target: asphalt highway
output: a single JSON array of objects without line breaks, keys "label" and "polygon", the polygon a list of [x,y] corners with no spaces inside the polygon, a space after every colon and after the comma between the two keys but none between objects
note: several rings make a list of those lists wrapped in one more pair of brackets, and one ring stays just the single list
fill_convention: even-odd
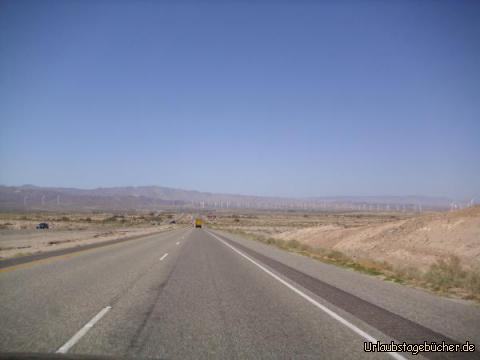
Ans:
[{"label": "asphalt highway", "polygon": [[[0,352],[45,353],[102,355],[139,359],[377,359],[427,358],[431,359],[480,358],[480,307],[469,302],[442,298],[428,293],[325,264],[252,241],[213,230],[185,227],[164,233],[2,267],[0,271]],[[413,355],[409,353],[380,353],[364,352],[364,341],[421,343],[428,342],[462,344],[468,341],[477,347],[476,353],[436,352]]]}]

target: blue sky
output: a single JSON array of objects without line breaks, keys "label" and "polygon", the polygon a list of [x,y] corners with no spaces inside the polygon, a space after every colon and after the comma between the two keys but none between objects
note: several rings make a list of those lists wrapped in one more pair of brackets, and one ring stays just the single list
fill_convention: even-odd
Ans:
[{"label": "blue sky", "polygon": [[238,1],[173,2],[135,1],[0,1],[0,183],[9,185],[32,184],[44,186],[86,187],[153,184],[206,191],[286,196],[368,195],[425,195],[467,198],[480,195],[480,2],[472,1]]}]

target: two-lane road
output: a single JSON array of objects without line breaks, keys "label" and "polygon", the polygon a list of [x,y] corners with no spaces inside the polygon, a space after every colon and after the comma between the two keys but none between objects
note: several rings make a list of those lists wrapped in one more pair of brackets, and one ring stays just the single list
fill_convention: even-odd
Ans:
[{"label": "two-lane road", "polygon": [[[373,354],[363,352],[365,339],[392,340],[414,342],[433,341],[462,342],[469,340],[480,344],[480,310],[474,305],[444,299],[316,262],[253,242],[202,229],[183,228],[178,230],[81,252],[4,269],[0,273],[0,349],[4,351],[115,355],[137,358],[198,358],[343,359],[413,357],[408,354]],[[462,354],[425,353],[428,358],[455,358]],[[418,310],[407,304],[418,301]],[[372,298],[366,288],[379,295]],[[450,316],[451,326],[443,325]]]}]

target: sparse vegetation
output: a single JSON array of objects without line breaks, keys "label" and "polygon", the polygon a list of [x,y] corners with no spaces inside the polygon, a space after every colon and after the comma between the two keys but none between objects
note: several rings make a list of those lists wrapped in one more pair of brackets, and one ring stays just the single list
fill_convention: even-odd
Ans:
[{"label": "sparse vegetation", "polygon": [[[0,213],[0,259],[26,255],[37,252],[48,251],[54,248],[76,246],[89,243],[139,234],[146,234],[164,231],[171,225],[165,224],[158,212],[154,213],[139,212],[129,213],[116,213],[94,212],[68,213],[64,212],[59,213],[51,212],[42,212]],[[44,221],[49,224],[48,232],[36,230],[36,226]],[[29,249],[20,253],[20,249]]]},{"label": "sparse vegetation", "polygon": [[441,259],[434,264],[432,264],[429,270],[424,275],[425,281],[431,285],[436,290],[447,291],[452,288],[462,287],[467,274],[461,267],[459,258],[455,256],[452,256],[446,260]]},{"label": "sparse vegetation", "polygon": [[437,291],[447,293],[451,292],[458,293],[464,291],[466,292],[464,297],[469,298],[474,298],[480,301],[480,271],[472,270],[468,271],[462,266],[459,258],[455,256],[451,256],[446,260],[442,260],[442,259],[431,265],[430,269],[423,274],[423,280],[426,285]]},{"label": "sparse vegetation", "polygon": [[354,259],[339,251],[317,247],[313,247],[297,240],[285,240],[253,234],[237,229],[232,230],[228,228],[224,230],[244,236],[251,239],[275,246],[281,249],[301,254],[323,262],[351,269],[367,274],[381,277],[388,281],[420,287],[445,295],[452,295],[467,299],[480,301],[480,271],[467,270],[462,266],[459,258],[454,256],[449,257],[447,260],[440,260],[430,266],[427,271],[422,271],[412,266],[401,268],[396,268],[384,261],[380,262],[370,259]]},{"label": "sparse vegetation", "polygon": [[239,212],[218,214],[211,226],[227,231],[240,233],[248,237],[323,261],[378,276],[394,282],[409,284],[447,295],[452,294],[463,298],[480,299],[480,248],[479,244],[480,206],[450,212],[413,213],[393,212],[353,212],[353,213],[301,211],[296,212],[274,211]]}]

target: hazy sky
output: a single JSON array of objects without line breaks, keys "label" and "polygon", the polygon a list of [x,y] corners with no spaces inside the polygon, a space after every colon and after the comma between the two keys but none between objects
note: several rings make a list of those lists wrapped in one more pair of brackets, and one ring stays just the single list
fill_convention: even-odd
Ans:
[{"label": "hazy sky", "polygon": [[461,197],[480,196],[480,1],[208,1],[0,1],[0,183],[10,185],[26,184],[85,187],[153,184],[207,191],[290,196],[418,194]]}]

